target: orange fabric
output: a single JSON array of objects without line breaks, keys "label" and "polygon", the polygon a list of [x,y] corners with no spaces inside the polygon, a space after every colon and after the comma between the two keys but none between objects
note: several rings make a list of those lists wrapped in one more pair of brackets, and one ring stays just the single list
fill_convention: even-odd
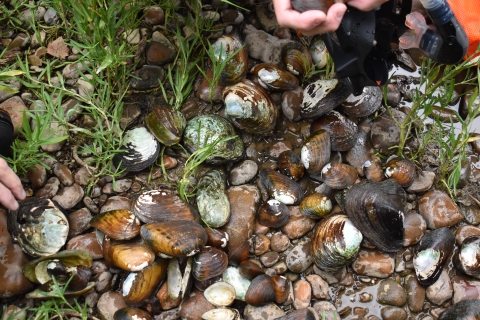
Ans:
[{"label": "orange fabric", "polygon": [[457,19],[462,26],[465,30],[469,40],[469,47],[467,52],[467,56],[472,55],[476,50],[480,42],[480,0],[447,0]]}]

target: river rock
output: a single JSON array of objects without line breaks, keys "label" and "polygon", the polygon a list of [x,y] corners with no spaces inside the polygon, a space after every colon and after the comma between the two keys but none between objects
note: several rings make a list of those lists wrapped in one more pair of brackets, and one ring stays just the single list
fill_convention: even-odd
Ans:
[{"label": "river rock", "polygon": [[145,10],[145,14],[144,19],[147,24],[152,25],[156,25],[160,24],[164,22],[165,15],[163,10],[161,7],[155,6],[151,6]]},{"label": "river rock", "polygon": [[426,222],[421,215],[415,212],[412,212],[405,215],[404,224],[404,237],[403,246],[405,247],[413,245],[419,242],[424,235],[426,230],[427,225]]},{"label": "river rock", "polygon": [[59,191],[57,194],[52,200],[57,202],[62,209],[71,209],[76,205],[82,200],[84,195],[84,191],[81,186],[77,184],[73,184],[72,186],[66,187]]},{"label": "river rock", "polygon": [[[68,131],[66,127],[57,121],[51,121],[50,126],[43,131],[42,138],[47,139],[53,138],[68,137]],[[62,148],[65,143],[66,139],[57,142],[48,144],[41,145],[41,149],[46,152],[50,152],[50,153],[58,151]]]},{"label": "river rock", "polygon": [[311,286],[309,282],[305,280],[299,280],[294,283],[293,287],[294,291],[294,298],[293,307],[298,310],[299,309],[303,309],[307,308],[310,304],[311,298],[311,290],[312,292]]},{"label": "river rock", "polygon": [[377,292],[377,302],[384,304],[401,307],[407,302],[407,296],[404,289],[399,283],[394,280],[390,279],[385,279],[380,282]]},{"label": "river rock", "polygon": [[69,225],[69,233],[68,235],[70,238],[80,234],[86,231],[90,228],[90,221],[92,218],[90,211],[86,208],[82,208],[73,212],[68,215]]},{"label": "river rock", "polygon": [[66,246],[66,250],[72,250],[76,249],[85,251],[91,255],[92,259],[103,259],[103,252],[98,243],[95,232],[90,232],[92,233],[88,233],[74,237],[68,241]]},{"label": "river rock", "polygon": [[245,320],[272,320],[276,319],[285,315],[285,312],[274,303],[271,303],[264,306],[259,307],[255,307],[251,305],[247,305],[244,310],[244,314]]},{"label": "river rock", "polygon": [[406,189],[410,193],[421,193],[426,191],[430,189],[433,184],[435,176],[435,172],[426,171],[422,171],[416,175],[414,180],[412,184]]},{"label": "river rock", "polygon": [[462,226],[457,229],[455,237],[456,237],[456,242],[458,246],[461,246],[465,238],[466,238],[473,235],[480,235],[480,228],[473,226],[467,225],[463,225],[465,226]]},{"label": "river rock", "polygon": [[162,67],[153,65],[146,65],[141,68],[135,72],[135,77],[130,78],[130,85],[132,89],[139,90],[147,90],[152,89],[158,87],[160,82],[164,80],[164,72]]},{"label": "river rock", "polygon": [[460,301],[471,299],[480,299],[480,281],[464,276],[456,276],[452,278],[453,288],[453,303],[457,303]]},{"label": "river rock", "polygon": [[50,177],[47,182],[43,188],[38,190],[35,194],[36,197],[38,197],[53,198],[57,193],[59,189],[60,185],[60,180],[56,177]]},{"label": "river rock", "polygon": [[157,41],[153,40],[150,43],[146,51],[146,58],[148,63],[152,65],[162,65],[171,62],[175,58],[176,54],[176,49],[165,37],[159,36],[160,32],[156,31],[152,36],[152,38],[158,37]]},{"label": "river rock", "polygon": [[23,112],[27,110],[25,104],[22,99],[18,96],[13,96],[0,104],[0,110],[4,110],[7,111],[11,119],[14,129],[14,135],[18,135],[20,128],[23,128],[22,120]]},{"label": "river rock", "polygon": [[419,312],[423,309],[426,293],[426,289],[422,286],[420,284],[414,274],[408,274],[405,279],[405,288],[407,292],[407,300],[409,308],[413,312]]},{"label": "river rock", "polygon": [[418,206],[419,212],[426,221],[428,228],[433,230],[439,228],[452,226],[463,220],[463,215],[459,208],[446,193],[436,190],[431,190],[426,193],[419,199]]},{"label": "river rock", "polygon": [[407,319],[407,312],[403,309],[398,307],[388,306],[387,307],[383,307],[381,310],[382,319],[385,320],[403,320]]},{"label": "river rock", "polygon": [[316,301],[313,305],[313,307],[320,319],[324,320],[337,320],[341,319],[341,318],[334,305],[331,303],[327,301]]},{"label": "river rock", "polygon": [[61,163],[58,162],[53,165],[52,170],[53,168],[53,173],[60,181],[64,186],[68,186],[73,185],[74,181],[72,173],[69,168],[65,165]]},{"label": "river rock", "polygon": [[99,213],[103,213],[108,211],[117,210],[129,210],[131,207],[132,202],[129,198],[121,196],[113,196],[107,199],[107,200],[102,207]]},{"label": "river rock", "polygon": [[127,307],[127,305],[124,300],[122,294],[119,292],[114,292],[110,291],[103,294],[100,298],[97,305],[97,309],[101,320],[114,320],[114,315],[117,310]]},{"label": "river rock", "polygon": [[278,233],[273,234],[271,238],[270,239],[270,249],[276,252],[282,252],[286,250],[290,245],[290,239],[286,235],[281,232],[276,232]]},{"label": "river rock", "polygon": [[306,279],[310,284],[312,289],[312,293],[315,298],[320,299],[324,299],[328,296],[329,292],[329,284],[318,275],[314,274],[311,274],[306,277]]},{"label": "river rock", "polygon": [[255,161],[249,160],[245,160],[234,166],[230,172],[229,179],[230,184],[235,186],[242,185],[253,179],[256,175],[258,171],[258,166]]},{"label": "river rock", "polygon": [[286,263],[289,270],[296,273],[301,273],[307,269],[313,262],[312,256],[310,252],[310,241],[303,241],[298,244],[287,254],[286,259]]},{"label": "river rock", "polygon": [[229,235],[229,248],[230,248],[246,240],[252,236],[255,226],[255,217],[260,199],[260,193],[257,187],[253,185],[244,185],[242,186],[234,186],[227,189],[227,196],[229,200],[231,213],[230,220],[221,228]]},{"label": "river rock", "polygon": [[386,278],[393,274],[395,263],[394,256],[377,250],[367,249],[361,249],[355,261],[353,262],[352,267],[355,272],[361,275],[367,276],[371,276],[381,278]]},{"label": "river rock", "polygon": [[190,320],[201,320],[201,315],[206,312],[215,308],[215,306],[209,302],[208,302],[203,293],[197,289],[193,289],[189,295],[182,302],[179,309],[179,315],[181,319]]},{"label": "river rock", "polygon": [[39,164],[35,164],[34,167],[30,168],[27,173],[27,177],[30,182],[34,188],[38,189],[44,186],[47,180],[47,173],[46,168],[42,166]]},{"label": "river rock", "polygon": [[476,225],[480,223],[480,208],[477,204],[473,203],[469,205],[464,204],[459,202],[459,206],[465,218],[465,219],[469,224]]},{"label": "river rock", "polygon": [[276,64],[279,64],[281,60],[281,50],[283,46],[287,43],[291,42],[291,40],[280,39],[267,33],[265,31],[256,29],[253,25],[246,25],[243,30],[245,37],[244,44],[249,56],[254,59],[258,59],[264,62]]},{"label": "river rock", "polygon": [[451,298],[453,294],[453,287],[447,272],[444,269],[436,282],[426,288],[426,293],[427,299],[436,305],[441,306],[445,302]]},{"label": "river rock", "polygon": [[302,214],[299,209],[299,206],[289,206],[290,214],[290,219],[287,224],[285,224],[282,228],[283,233],[287,235],[291,239],[297,239],[301,237],[307,233],[312,230],[315,225],[316,221],[315,219],[309,218]]}]

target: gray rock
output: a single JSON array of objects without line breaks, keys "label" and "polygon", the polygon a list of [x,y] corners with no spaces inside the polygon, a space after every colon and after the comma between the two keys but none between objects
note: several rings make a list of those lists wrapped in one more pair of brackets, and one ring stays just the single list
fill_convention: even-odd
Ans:
[{"label": "gray rock", "polygon": [[453,294],[453,287],[447,272],[444,269],[436,282],[426,288],[426,293],[427,299],[436,305],[441,306],[443,303],[452,298]]},{"label": "gray rock", "polygon": [[469,277],[461,276],[456,276],[452,279],[453,285],[453,289],[454,293],[453,298],[453,302],[454,304],[464,300],[473,299],[480,299],[480,281],[473,280]]},{"label": "gray rock", "polygon": [[257,163],[251,160],[244,160],[238,164],[230,171],[229,180],[230,184],[236,186],[241,185],[246,183],[254,178],[258,171],[258,167]]},{"label": "gray rock", "polygon": [[45,13],[44,17],[43,17],[46,24],[50,26],[56,25],[60,23],[60,17],[57,11],[52,7],[49,7]]},{"label": "gray rock", "polygon": [[381,313],[382,317],[383,320],[403,320],[407,319],[407,313],[404,309],[396,307],[389,306],[381,309]]},{"label": "gray rock", "polygon": [[286,263],[289,270],[296,273],[300,273],[306,270],[313,262],[312,257],[310,253],[310,241],[304,241],[295,246],[286,256]]},{"label": "gray rock", "polygon": [[404,289],[400,284],[395,281],[391,279],[385,279],[380,282],[377,293],[377,302],[384,304],[401,307],[407,302],[407,296]]},{"label": "gray rock", "polygon": [[119,309],[127,307],[127,306],[120,292],[105,292],[100,298],[97,305],[97,309],[100,317],[103,320],[114,320],[114,313]]},{"label": "gray rock", "polygon": [[120,179],[122,180],[117,180],[113,185],[113,189],[114,191],[119,193],[126,192],[129,190],[132,184],[132,180],[130,179]]},{"label": "gray rock", "polygon": [[292,42],[291,40],[280,39],[265,32],[257,29],[251,25],[246,25],[243,31],[245,35],[245,47],[248,53],[251,58],[258,59],[264,62],[279,64],[281,60],[281,50],[283,46],[287,43]]},{"label": "gray rock", "polygon": [[84,232],[90,228],[90,224],[89,223],[92,218],[92,216],[90,212],[87,208],[82,208],[73,212],[68,215],[69,225],[69,237],[73,237],[80,234]]},{"label": "gray rock", "polygon": [[84,191],[80,185],[76,184],[71,185],[73,186],[66,187],[58,192],[58,193],[52,200],[56,201],[63,209],[70,209],[72,208],[82,200],[84,195]]},{"label": "gray rock", "polygon": [[259,307],[255,307],[251,305],[247,305],[244,310],[244,314],[245,320],[273,320],[277,318],[285,315],[285,312],[281,309],[274,303],[271,303],[264,306]]},{"label": "gray rock", "polygon": [[21,83],[17,81],[10,81],[6,83],[8,87],[14,91],[11,91],[13,92],[0,90],[0,102],[2,102],[11,97],[15,95],[15,93],[19,91],[21,87]]},{"label": "gray rock", "polygon": [[[54,121],[50,122],[50,127],[47,128],[43,131],[42,138],[47,139],[51,139],[63,137],[68,137],[68,133],[67,128],[58,122],[57,121]],[[41,149],[46,152],[52,152],[59,151],[62,147],[64,144],[66,140],[61,140],[63,141],[47,144],[45,144],[41,145]]]},{"label": "gray rock", "polygon": [[339,314],[336,310],[335,306],[331,303],[327,301],[318,301],[313,304],[313,307],[320,319],[331,320],[337,319],[335,320],[341,319],[340,315]]},{"label": "gray rock", "polygon": [[100,213],[102,213],[113,210],[117,210],[130,209],[131,205],[131,200],[125,197],[119,196],[113,196],[109,198],[108,199],[102,207],[100,211]]},{"label": "gray rock", "polygon": [[407,294],[407,300],[409,308],[413,312],[420,312],[423,308],[425,299],[426,291],[424,287],[420,285],[415,275],[410,273],[405,279],[405,287]]},{"label": "gray rock", "polygon": [[135,72],[135,76],[130,79],[130,85],[132,89],[139,90],[146,90],[155,88],[159,86],[159,81],[163,81],[164,77],[164,72],[162,67],[153,65],[146,65],[141,68]]}]

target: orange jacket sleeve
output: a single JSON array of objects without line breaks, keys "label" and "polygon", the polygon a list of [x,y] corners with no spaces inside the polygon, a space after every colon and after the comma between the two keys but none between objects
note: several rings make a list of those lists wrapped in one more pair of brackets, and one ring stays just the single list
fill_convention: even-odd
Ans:
[{"label": "orange jacket sleeve", "polygon": [[456,17],[459,22],[464,28],[468,37],[469,41],[469,47],[467,52],[467,56],[472,55],[476,50],[480,42],[480,0],[447,0]]}]

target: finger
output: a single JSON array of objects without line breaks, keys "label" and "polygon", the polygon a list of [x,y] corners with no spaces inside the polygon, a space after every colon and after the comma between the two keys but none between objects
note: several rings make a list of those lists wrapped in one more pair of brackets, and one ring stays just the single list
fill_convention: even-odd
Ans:
[{"label": "finger", "polygon": [[326,17],[325,13],[321,11],[317,10],[312,10],[300,13],[292,9],[289,9],[277,15],[277,21],[281,26],[291,28],[303,30],[310,30],[320,25],[325,21]]},{"label": "finger", "polygon": [[25,192],[22,185],[20,180],[18,177],[8,165],[4,159],[0,158],[0,182],[9,192],[11,194],[17,199],[21,200],[25,198]]},{"label": "finger", "polygon": [[377,0],[373,1],[357,0],[352,0],[348,2],[348,4],[362,11],[370,11],[374,9],[384,3],[390,0]]},{"label": "finger", "polygon": [[312,29],[308,30],[301,30],[304,35],[308,36],[312,36],[317,34],[321,34],[337,30],[342,20],[343,16],[347,9],[345,5],[341,3],[337,3],[332,6],[328,11],[325,19],[323,23],[316,27]]},{"label": "finger", "polygon": [[16,200],[13,195],[7,187],[0,183],[0,204],[2,204],[6,208],[10,210],[17,210],[19,206],[18,202]]}]

